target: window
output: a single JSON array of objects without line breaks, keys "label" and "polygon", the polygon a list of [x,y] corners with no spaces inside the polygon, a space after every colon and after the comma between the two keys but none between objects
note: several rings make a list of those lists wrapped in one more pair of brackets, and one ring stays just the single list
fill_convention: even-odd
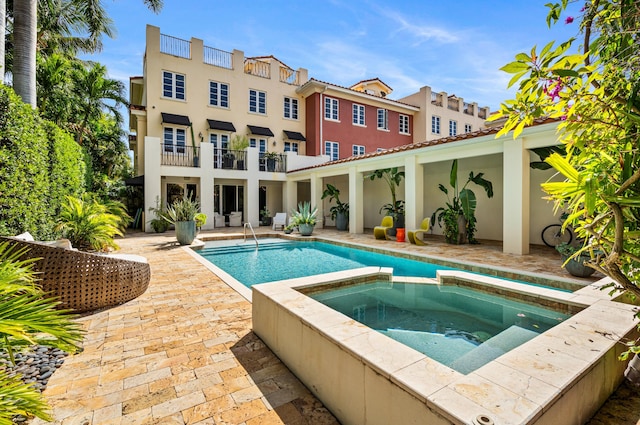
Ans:
[{"label": "window", "polygon": [[440,134],[440,117],[438,116],[432,116],[432,131],[430,131],[434,134]]},{"label": "window", "polygon": [[181,100],[185,100],[185,77],[184,75],[171,72],[167,71],[163,71],[163,97],[177,99]]},{"label": "window", "polygon": [[365,126],[365,106],[356,104],[355,104],[353,106],[353,123],[354,125],[358,125]]},{"label": "window", "polygon": [[229,88],[228,84],[211,81],[209,83],[209,104],[212,106],[227,108],[229,107]]},{"label": "window", "polygon": [[328,119],[338,121],[339,119],[338,101],[339,100],[327,97],[325,99],[325,119]]},{"label": "window", "polygon": [[405,134],[409,134],[409,116],[401,114],[399,116],[399,133]]},{"label": "window", "polygon": [[298,118],[298,100],[293,98],[288,97],[284,97],[284,118],[287,118],[297,120]]},{"label": "window", "polygon": [[449,136],[456,136],[457,134],[457,122],[453,120],[450,120],[449,123]]},{"label": "window", "polygon": [[296,142],[286,142],[285,140],[284,145],[284,152],[288,152],[289,151],[298,153],[298,143]]},{"label": "window", "polygon": [[213,146],[214,150],[214,168],[222,168],[223,159],[223,155],[227,152],[229,139],[229,134],[224,134],[210,133],[210,142]]},{"label": "window", "polygon": [[377,128],[379,129],[388,130],[388,111],[385,109],[378,109],[377,114]]},{"label": "window", "polygon": [[473,132],[472,131],[472,125],[470,124],[465,124],[464,129],[465,133]]},{"label": "window", "polygon": [[352,154],[353,156],[364,155],[365,153],[365,146],[361,145],[353,145],[352,148]]},{"label": "window", "polygon": [[176,153],[185,154],[186,137],[185,129],[179,128],[169,127],[165,127],[163,132],[164,136],[163,144],[164,142],[164,152],[171,153]]},{"label": "window", "polygon": [[259,152],[262,153],[266,152],[266,139],[261,139],[251,138],[249,139],[250,143],[250,147],[257,147],[259,148]]},{"label": "window", "polygon": [[249,111],[252,112],[262,114],[266,114],[266,92],[250,89],[249,92]]},{"label": "window", "polygon": [[338,160],[339,158],[339,146],[338,142],[334,142],[326,141],[325,144],[325,155],[329,156],[331,161]]}]

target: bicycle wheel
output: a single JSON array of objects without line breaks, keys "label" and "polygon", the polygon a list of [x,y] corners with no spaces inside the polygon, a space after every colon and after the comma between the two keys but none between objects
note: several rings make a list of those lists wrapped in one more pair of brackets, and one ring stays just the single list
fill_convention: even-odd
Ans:
[{"label": "bicycle wheel", "polygon": [[563,242],[568,244],[572,242],[573,236],[572,232],[567,228],[563,233],[561,224],[551,224],[544,228],[541,234],[542,239],[545,244],[550,247],[555,247]]}]

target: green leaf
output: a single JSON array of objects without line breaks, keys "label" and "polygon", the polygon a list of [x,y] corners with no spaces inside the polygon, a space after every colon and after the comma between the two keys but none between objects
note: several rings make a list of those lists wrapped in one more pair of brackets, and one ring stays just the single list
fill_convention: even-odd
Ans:
[{"label": "green leaf", "polygon": [[500,70],[501,70],[508,73],[518,73],[524,71],[526,71],[530,68],[527,64],[519,62],[512,62],[500,68]]},{"label": "green leaf", "polygon": [[561,77],[573,77],[577,78],[581,76],[580,75],[579,73],[573,70],[567,69],[559,69],[551,71],[553,74],[558,76]]}]

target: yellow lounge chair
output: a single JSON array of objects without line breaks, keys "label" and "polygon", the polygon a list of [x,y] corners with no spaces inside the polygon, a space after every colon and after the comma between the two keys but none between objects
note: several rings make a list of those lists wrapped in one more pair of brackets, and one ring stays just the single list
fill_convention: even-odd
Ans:
[{"label": "yellow lounge chair", "polygon": [[416,236],[421,235],[428,231],[430,227],[430,218],[425,218],[422,222],[420,228],[415,230],[410,230],[407,235],[410,243],[413,244],[423,246],[425,245],[425,242],[421,239]]},{"label": "yellow lounge chair", "polygon": [[387,230],[393,227],[393,216],[386,216],[382,219],[381,226],[374,226],[374,235],[375,239],[388,239],[387,234]]}]

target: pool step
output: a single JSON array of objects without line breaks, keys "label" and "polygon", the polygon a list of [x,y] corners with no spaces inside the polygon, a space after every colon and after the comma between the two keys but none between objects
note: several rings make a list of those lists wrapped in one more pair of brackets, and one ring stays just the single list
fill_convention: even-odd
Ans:
[{"label": "pool step", "polygon": [[[241,243],[243,244],[225,246],[210,248],[204,248],[198,252],[202,255],[219,255],[236,253],[241,252],[254,251],[257,249],[254,242]],[[292,248],[293,246],[292,242],[272,242],[268,243],[259,244],[259,251],[287,248]]]},{"label": "pool step", "polygon": [[503,354],[539,335],[539,333],[514,325],[487,340],[483,343],[460,357],[451,363],[451,367],[462,373],[467,374],[489,362],[499,357]]}]

